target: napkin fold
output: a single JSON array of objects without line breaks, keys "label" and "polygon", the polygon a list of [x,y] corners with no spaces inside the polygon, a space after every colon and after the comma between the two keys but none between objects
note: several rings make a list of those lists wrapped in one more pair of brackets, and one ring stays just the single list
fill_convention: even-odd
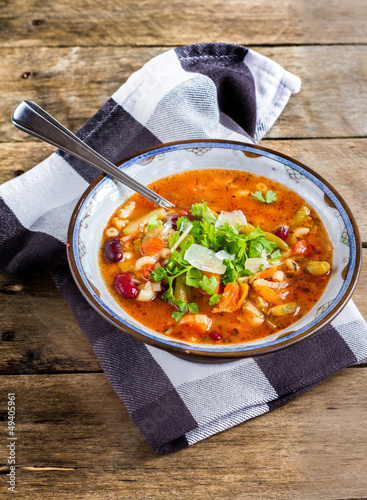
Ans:
[{"label": "napkin fold", "polygon": [[[367,361],[367,331],[366,324],[353,303],[349,303],[334,321],[318,334],[298,344],[276,353],[219,364],[194,363],[136,341],[110,325],[91,308],[77,289],[67,265],[65,245],[68,223],[77,201],[90,182],[99,174],[97,170],[66,153],[58,151],[30,171],[0,186],[0,268],[7,273],[32,273],[49,270],[59,290],[68,302],[79,325],[89,340],[104,371],[139,429],[155,452],[167,452],[180,449],[279,406],[346,366]],[[135,152],[165,142],[186,139],[211,138],[258,142],[275,122],[292,94],[300,90],[300,79],[269,59],[247,48],[230,44],[199,44],[168,51],[154,58],[132,75],[86,124],[78,133],[82,139],[114,163]]]}]

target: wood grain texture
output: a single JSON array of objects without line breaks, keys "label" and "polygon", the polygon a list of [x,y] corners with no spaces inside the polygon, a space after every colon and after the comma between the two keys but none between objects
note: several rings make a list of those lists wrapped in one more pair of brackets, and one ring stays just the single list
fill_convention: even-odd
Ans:
[{"label": "wood grain texture", "polygon": [[[259,145],[275,150],[292,157],[309,166],[331,183],[344,198],[357,220],[363,241],[367,242],[367,219],[365,215],[367,211],[367,176],[361,175],[361,172],[367,171],[367,139],[343,139],[321,140],[263,140]],[[26,171],[53,152],[54,148],[43,143],[33,142],[13,143],[0,143],[0,184],[13,178],[18,169]]]},{"label": "wood grain texture", "polygon": [[[26,98],[34,100],[73,131],[79,129],[132,73],[153,57],[167,49],[162,47],[140,48],[106,47],[84,48],[80,47],[64,48],[41,47],[36,50],[32,48],[0,48],[2,64],[0,68],[0,86],[3,98],[0,104],[0,142],[31,140],[12,125],[10,119],[12,111],[18,102]],[[268,138],[367,137],[367,101],[360,98],[365,92],[365,83],[367,79],[366,50],[364,46],[336,46],[331,48],[322,46],[294,47],[262,47],[258,49],[263,55],[268,56],[302,78],[303,86],[300,93],[292,96],[284,111],[268,134]]]},{"label": "wood grain texture", "polygon": [[[367,445],[367,395],[359,389],[367,385],[367,368],[344,370],[281,408],[221,433],[176,454],[159,456],[153,454],[131,421],[125,409],[103,374],[53,375],[1,377],[0,399],[3,410],[9,392],[15,392],[17,407],[17,490],[22,499],[39,499],[46,493],[49,499],[69,498],[76,499],[160,498],[164,499],[185,498],[283,499],[293,500],[359,498],[364,497],[367,487],[367,457],[365,452]],[[1,443],[6,441],[7,424],[4,420],[0,424]],[[7,453],[1,449],[1,463],[6,464]],[[3,465],[1,472],[6,473],[7,467]],[[6,491],[2,482],[0,491]]]},{"label": "wood grain texture", "polygon": [[[88,342],[76,323],[65,300],[59,295],[50,277],[46,274],[25,278],[19,278],[0,273],[0,309],[2,313],[0,317],[0,374],[34,374],[74,372],[97,372],[102,370]],[[364,252],[364,264],[359,282],[352,298],[367,321],[367,304],[365,296],[367,287],[367,248]]]},{"label": "wood grain texture", "polygon": [[159,3],[154,0],[142,0],[138,2],[131,0],[118,1],[85,0],[78,2],[67,0],[60,2],[29,0],[2,1],[0,12],[0,44],[4,46],[56,46],[61,44],[65,46],[78,45],[90,46],[103,45],[179,45],[216,41],[247,44],[307,44],[362,43],[367,41],[366,6],[362,0],[351,0],[347,3],[336,0],[325,2],[321,0],[292,2],[285,0],[279,0],[276,5],[268,0],[245,2],[238,0],[203,2],[199,0],[191,0],[188,4],[177,0]]},{"label": "wood grain texture", "polygon": [[87,339],[80,330],[66,302],[60,295],[48,274],[38,275],[25,278],[19,278],[0,273],[0,308],[2,312],[0,320],[0,373],[11,373],[18,374],[29,373],[33,374],[44,373],[84,371],[101,371],[100,366]]}]

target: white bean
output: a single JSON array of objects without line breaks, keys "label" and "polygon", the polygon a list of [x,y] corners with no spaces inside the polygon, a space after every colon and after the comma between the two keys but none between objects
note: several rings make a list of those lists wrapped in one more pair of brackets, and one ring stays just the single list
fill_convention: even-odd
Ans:
[{"label": "white bean", "polygon": [[152,286],[152,283],[148,281],[140,291],[137,297],[137,300],[142,301],[149,301],[153,299],[155,295],[155,293]]},{"label": "white bean", "polygon": [[298,271],[299,267],[297,263],[292,259],[287,259],[285,262],[287,267],[290,271],[294,272]]}]

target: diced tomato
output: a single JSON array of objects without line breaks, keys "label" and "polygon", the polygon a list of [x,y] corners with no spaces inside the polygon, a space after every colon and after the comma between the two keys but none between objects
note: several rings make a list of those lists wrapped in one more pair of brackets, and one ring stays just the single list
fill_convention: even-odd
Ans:
[{"label": "diced tomato", "polygon": [[154,264],[148,264],[144,266],[143,266],[141,270],[142,277],[147,280],[148,280],[151,273],[155,266]]},{"label": "diced tomato", "polygon": [[266,269],[259,274],[257,278],[264,279],[268,278],[274,275],[277,270],[277,266],[276,266]]},{"label": "diced tomato", "polygon": [[186,217],[190,214],[185,210],[179,210],[177,213],[177,215],[183,217],[183,216]]},{"label": "diced tomato", "polygon": [[283,303],[285,299],[289,292],[285,290],[279,293],[275,292],[274,290],[267,286],[264,286],[260,288],[258,293],[268,302],[278,305]]},{"label": "diced tomato", "polygon": [[153,238],[142,242],[141,250],[144,255],[148,255],[152,256],[157,254],[161,250],[167,246],[167,243],[158,238]]},{"label": "diced tomato", "polygon": [[134,235],[135,234],[131,234],[124,236],[120,238],[120,240],[122,243],[126,243],[131,241],[133,239]]},{"label": "diced tomato", "polygon": [[314,247],[306,240],[300,240],[296,242],[291,248],[293,255],[302,255],[307,256],[311,255],[314,251]]},{"label": "diced tomato", "polygon": [[221,298],[217,308],[213,309],[213,312],[217,313],[220,312],[232,312],[236,310],[237,306],[240,296],[240,286],[236,283],[228,283],[225,287]]},{"label": "diced tomato", "polygon": [[217,294],[219,294],[220,290],[220,276],[219,274],[210,272],[202,271],[202,274],[206,276],[210,279],[211,277],[215,277],[217,281],[217,284],[214,291]]},{"label": "diced tomato", "polygon": [[179,324],[189,327],[193,330],[199,333],[204,333],[211,328],[212,321],[209,317],[205,315],[191,314],[186,314],[180,319]]}]

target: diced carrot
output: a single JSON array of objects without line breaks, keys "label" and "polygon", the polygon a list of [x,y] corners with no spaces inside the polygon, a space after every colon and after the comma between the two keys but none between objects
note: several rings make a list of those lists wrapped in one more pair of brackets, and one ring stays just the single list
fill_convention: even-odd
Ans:
[{"label": "diced carrot", "polygon": [[121,237],[120,240],[122,243],[126,243],[131,241],[132,240],[134,236],[133,234],[129,234],[129,235]]},{"label": "diced carrot", "polygon": [[144,255],[148,255],[152,256],[157,254],[161,250],[167,246],[167,243],[158,238],[152,238],[152,239],[145,241],[142,242],[141,250]]},{"label": "diced carrot", "polygon": [[202,274],[206,276],[210,279],[211,277],[215,277],[217,281],[218,284],[217,285],[215,288],[214,293],[219,294],[220,290],[220,275],[217,273],[208,272],[202,271]]},{"label": "diced carrot", "polygon": [[244,303],[247,297],[249,290],[249,285],[246,283],[241,283],[239,284],[240,288],[240,297],[237,303],[236,310],[240,309]]},{"label": "diced carrot", "polygon": [[141,270],[142,277],[147,280],[149,279],[150,274],[154,268],[155,266],[155,264],[148,264],[144,266],[143,266]]},{"label": "diced carrot", "polygon": [[297,241],[291,248],[293,254],[296,255],[310,255],[314,252],[314,247],[307,241],[302,239],[302,240]]},{"label": "diced carrot", "polygon": [[212,321],[209,317],[205,315],[191,314],[186,314],[180,319],[179,324],[189,327],[193,330],[199,333],[204,333],[211,328]]},{"label": "diced carrot", "polygon": [[225,287],[221,298],[217,308],[213,309],[213,313],[226,312],[232,312],[236,310],[237,306],[240,296],[240,286],[235,283],[228,283]]},{"label": "diced carrot", "polygon": [[277,270],[277,266],[275,266],[270,268],[269,268],[262,271],[258,276],[258,278],[263,279],[265,279],[270,277],[274,275]]},{"label": "diced carrot", "polygon": [[269,287],[268,286],[264,286],[260,288],[258,293],[268,302],[278,305],[283,303],[285,299],[289,292],[284,290],[282,292],[278,293],[273,290]]}]

